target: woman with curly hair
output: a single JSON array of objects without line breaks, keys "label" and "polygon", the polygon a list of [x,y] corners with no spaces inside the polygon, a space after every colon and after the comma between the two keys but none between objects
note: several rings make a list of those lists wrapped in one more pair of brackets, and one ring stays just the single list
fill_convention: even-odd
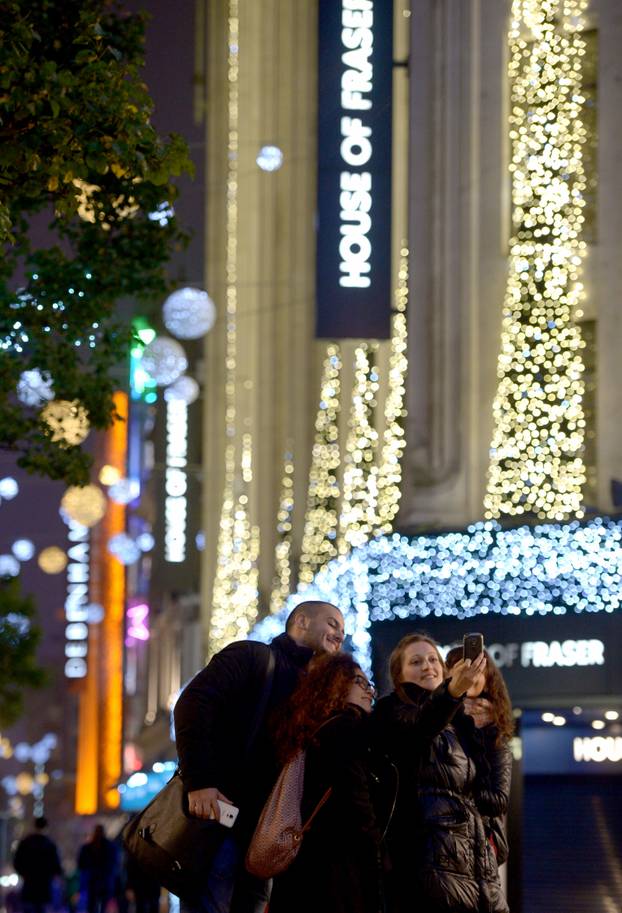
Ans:
[{"label": "woman with curly hair", "polygon": [[483,653],[473,661],[459,659],[449,674],[436,643],[424,634],[414,633],[402,638],[390,656],[390,672],[395,690],[379,702],[374,712],[374,723],[378,742],[386,746],[399,771],[400,791],[388,838],[392,866],[392,913],[509,913],[500,883],[496,858],[487,837],[479,808],[480,792],[491,786],[486,777],[489,767],[473,720],[464,711],[464,697],[487,666]]},{"label": "woman with curly hair", "polygon": [[[275,879],[270,902],[270,913],[377,913],[384,910],[382,892],[382,843],[397,788],[395,769],[377,760],[372,771],[369,743],[369,718],[375,690],[350,654],[316,656],[291,698],[275,729],[277,749],[284,764],[303,748],[306,752],[304,790],[301,810],[303,822],[307,820],[330,787],[330,796],[318,812],[304,838],[299,853],[290,867]],[[376,806],[378,785],[388,781],[393,791],[387,802],[389,810],[380,814]]]},{"label": "woman with curly hair", "polygon": [[[485,828],[500,865],[508,860],[508,847],[504,819],[507,808],[511,781],[512,757],[509,745],[515,729],[510,697],[501,672],[488,653],[484,651],[486,662],[485,672],[479,676],[467,692],[464,702],[464,710],[473,720],[482,740],[489,768],[486,774],[486,787],[478,791],[478,808],[484,819]],[[449,670],[462,658],[463,650],[460,645],[448,651],[445,662]]]}]

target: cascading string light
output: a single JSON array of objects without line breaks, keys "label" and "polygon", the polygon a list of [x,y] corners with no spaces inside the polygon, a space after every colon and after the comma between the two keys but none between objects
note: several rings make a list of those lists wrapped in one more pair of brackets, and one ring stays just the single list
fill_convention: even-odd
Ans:
[{"label": "cascading string light", "polygon": [[393,522],[398,512],[401,495],[401,461],[405,446],[404,420],[406,415],[405,410],[405,380],[408,366],[407,353],[407,314],[409,278],[408,265],[409,250],[406,241],[402,241],[397,284],[394,297],[395,309],[392,320],[391,347],[389,361],[388,392],[384,409],[385,427],[378,469],[377,526],[375,532],[388,533],[393,530]]},{"label": "cascading string light", "polygon": [[582,295],[581,274],[586,245],[581,239],[586,182],[582,156],[587,133],[582,122],[582,59],[586,51],[582,29],[587,0],[514,0],[509,34],[511,102],[510,129],[514,235],[511,240],[508,277],[498,369],[499,384],[493,407],[495,429],[491,446],[489,478],[485,504],[485,517],[527,514],[557,520],[582,515],[581,495],[586,475],[582,455],[585,427],[582,402],[584,392],[581,332],[573,320],[582,315],[577,308]]},{"label": "cascading string light", "polygon": [[354,355],[354,379],[344,459],[344,467],[341,504],[339,519],[337,550],[339,554],[346,554],[351,548],[361,545],[375,533],[378,527],[377,508],[378,486],[378,467],[375,460],[379,435],[373,425],[376,397],[379,387],[378,367],[370,363],[370,354],[377,351],[377,344],[365,344],[356,348]]},{"label": "cascading string light", "polygon": [[226,260],[225,423],[226,427],[225,478],[217,550],[207,655],[212,655],[233,640],[245,637],[256,617],[258,602],[257,560],[259,552],[259,528],[250,522],[248,493],[252,479],[252,439],[249,433],[242,436],[241,473],[236,472],[236,392],[238,277],[237,271],[238,247],[239,109],[239,0],[229,0],[228,11],[228,151],[226,201]]},{"label": "cascading string light", "polygon": [[378,537],[323,567],[311,586],[301,587],[286,603],[282,611],[259,622],[250,637],[266,642],[281,631],[286,616],[302,599],[317,599],[337,604],[344,612],[347,633],[351,635],[354,655],[367,672],[371,672],[371,624],[411,618],[414,628],[426,617],[466,619],[487,614],[522,616],[564,616],[572,613],[613,612],[622,608],[622,521],[598,517],[590,522],[550,523],[504,530],[494,521],[480,522],[459,533],[409,537],[397,535]]},{"label": "cascading string light", "polygon": [[338,345],[332,343],[328,345],[322,371],[320,401],[315,424],[315,436],[312,453],[300,563],[299,582],[306,584],[311,583],[318,569],[337,554],[336,542],[338,521],[338,504],[340,492],[338,478],[340,463],[339,429],[341,357]]},{"label": "cascading string light", "polygon": [[277,541],[275,546],[274,565],[274,574],[270,600],[270,614],[280,611],[291,592],[292,582],[291,553],[292,549],[292,514],[294,505],[293,490],[293,484],[294,462],[292,453],[289,449],[284,458],[284,465],[277,518]]}]

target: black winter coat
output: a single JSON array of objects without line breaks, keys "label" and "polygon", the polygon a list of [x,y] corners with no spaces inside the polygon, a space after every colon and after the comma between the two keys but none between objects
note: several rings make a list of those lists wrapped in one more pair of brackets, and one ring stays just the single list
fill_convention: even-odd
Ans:
[{"label": "black winter coat", "polygon": [[500,885],[496,857],[487,837],[482,816],[483,808],[501,815],[507,807],[508,795],[493,782],[483,742],[471,719],[462,710],[462,701],[451,698],[445,682],[432,693],[413,684],[407,683],[402,687],[412,703],[403,701],[394,693],[379,701],[374,713],[376,736],[396,762],[400,776],[400,789],[396,810],[389,834],[389,844],[393,866],[393,908],[396,913],[509,913]]},{"label": "black winter coat", "polygon": [[23,838],[18,844],[13,861],[15,870],[23,879],[22,899],[28,902],[45,904],[51,902],[51,889],[53,878],[63,875],[57,849],[52,840],[44,834],[38,833],[32,833]]},{"label": "black winter coat", "polygon": [[264,719],[249,755],[246,749],[249,736],[266,679],[267,661],[267,646],[261,643],[249,641],[233,642],[215,655],[204,669],[195,675],[181,693],[174,710],[176,743],[182,779],[188,792],[215,786],[241,810],[234,828],[240,837],[249,838],[263,805],[278,774],[278,767],[268,730],[268,719],[290,696],[298,682],[301,671],[306,667],[313,654],[311,649],[300,646],[285,633],[271,641],[270,648],[275,657],[274,678]]},{"label": "black winter coat", "polygon": [[483,817],[486,833],[493,842],[499,867],[507,861],[509,852],[504,818],[507,810],[510,791],[512,770],[512,756],[508,743],[497,744],[497,728],[489,724],[478,731],[484,747],[486,761],[488,762],[488,774],[484,776],[484,781],[478,791],[477,806]]},{"label": "black winter coat", "polygon": [[270,903],[270,913],[380,913],[383,909],[383,856],[382,839],[392,812],[397,788],[397,771],[384,757],[371,759],[369,718],[358,707],[352,706],[320,729],[313,744],[306,751],[302,820],[306,821],[327,789],[332,786],[331,796],[318,813],[304,838],[298,855],[288,870],[275,878]]}]

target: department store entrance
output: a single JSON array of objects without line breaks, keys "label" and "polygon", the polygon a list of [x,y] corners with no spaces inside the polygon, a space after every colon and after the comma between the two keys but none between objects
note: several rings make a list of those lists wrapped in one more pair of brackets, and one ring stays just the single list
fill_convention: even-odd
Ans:
[{"label": "department store entrance", "polygon": [[490,613],[465,620],[442,617],[377,622],[371,626],[373,667],[380,694],[389,691],[388,656],[403,635],[419,630],[430,635],[444,648],[461,641],[464,632],[482,631],[487,648],[504,673],[517,718],[512,793],[508,818],[509,860],[505,879],[511,913],[620,913],[622,909],[622,661],[622,620],[618,612],[593,614],[503,615]]}]

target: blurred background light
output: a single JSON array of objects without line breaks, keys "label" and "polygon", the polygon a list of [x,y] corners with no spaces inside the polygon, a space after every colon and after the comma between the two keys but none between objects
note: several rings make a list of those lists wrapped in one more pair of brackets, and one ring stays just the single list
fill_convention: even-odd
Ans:
[{"label": "blurred background light", "polygon": [[280,169],[283,163],[283,154],[280,148],[274,145],[264,145],[260,150],[256,158],[257,165],[263,170],[268,172],[272,172]]},{"label": "blurred background light", "polygon": [[194,402],[198,398],[200,390],[199,385],[196,380],[186,375],[182,375],[164,390],[164,397],[167,402],[174,401],[181,401],[189,405]]},{"label": "blurred background light", "polygon": [[109,552],[124,565],[130,565],[136,562],[140,558],[141,554],[140,548],[132,538],[126,533],[120,533],[109,539],[107,547]]},{"label": "blurred background light", "polygon": [[35,555],[35,547],[32,541],[25,539],[17,539],[12,546],[12,552],[19,561],[28,561]]},{"label": "blurred background light", "polygon": [[182,339],[198,339],[207,333],[213,326],[216,318],[216,307],[206,291],[189,287],[185,287],[174,292],[165,300],[163,307],[163,318],[166,328],[175,336]]},{"label": "blurred background light", "polygon": [[138,498],[140,494],[140,482],[135,479],[121,478],[108,488],[108,496],[114,502],[121,505],[126,505]]},{"label": "blurred background light", "polygon": [[10,500],[17,496],[19,492],[19,486],[16,480],[11,477],[5,477],[0,480],[0,497],[6,500]]},{"label": "blurred background light", "polygon": [[37,559],[39,567],[46,573],[51,574],[56,574],[62,572],[65,568],[67,564],[67,556],[63,550],[55,546],[51,546],[42,550]]},{"label": "blurred background light", "polygon": [[49,372],[41,372],[37,369],[23,371],[17,385],[17,395],[19,400],[24,404],[30,406],[41,406],[44,402],[54,399],[53,383]]},{"label": "blurred background light", "polygon": [[76,486],[68,488],[62,498],[61,505],[66,514],[74,521],[88,528],[93,526],[102,519],[106,511],[106,498],[102,490],[96,485],[89,484],[82,487]]},{"label": "blurred background light", "polygon": [[0,557],[0,577],[16,577],[20,571],[20,563],[14,555],[6,554],[2,554]]},{"label": "blurred background light", "polygon": [[188,362],[182,346],[177,341],[165,336],[161,336],[156,338],[144,348],[142,360],[142,366],[156,383],[163,386],[169,385],[179,377],[188,368]]},{"label": "blurred background light", "polygon": [[77,445],[83,442],[89,433],[90,427],[86,410],[78,401],[54,400],[46,405],[41,412],[41,418],[51,431],[51,438],[53,442],[57,442],[68,446]]}]

